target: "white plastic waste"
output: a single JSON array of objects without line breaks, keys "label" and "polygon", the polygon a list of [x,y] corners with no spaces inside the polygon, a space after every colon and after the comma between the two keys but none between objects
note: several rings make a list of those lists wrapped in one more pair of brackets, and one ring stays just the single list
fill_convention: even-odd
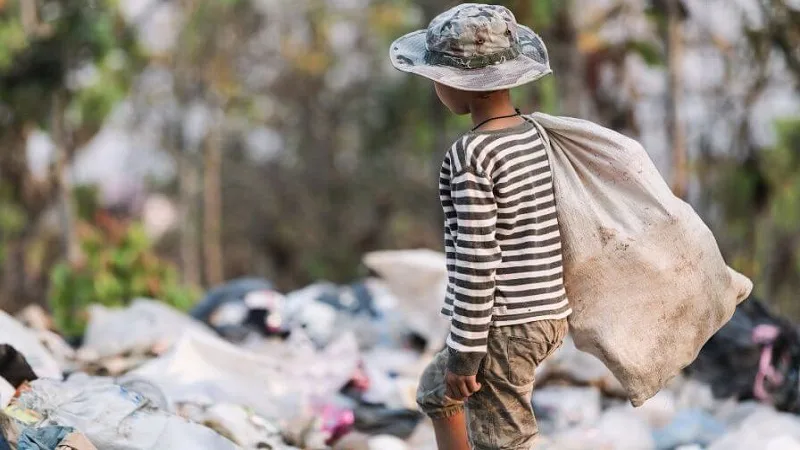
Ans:
[{"label": "white plastic waste", "polygon": [[11,316],[0,310],[0,344],[7,344],[13,347],[24,356],[26,360],[38,377],[45,378],[60,379],[64,376],[60,365],[41,343],[36,332],[25,327]]},{"label": "white plastic waste", "polygon": [[576,427],[595,424],[601,415],[601,396],[599,390],[593,387],[581,387],[553,386],[534,390],[533,403],[539,416],[537,419],[543,423],[539,426],[544,427],[544,422],[550,424],[553,431],[557,432]]},{"label": "white plastic waste", "polygon": [[4,378],[0,377],[0,409],[7,407],[14,395],[16,390],[11,384],[7,382]]},{"label": "white plastic waste", "polygon": [[300,328],[314,341],[321,344],[327,343],[334,338],[338,330],[336,324],[338,315],[337,311],[333,306],[317,301],[318,296],[333,286],[329,283],[315,283],[304,288],[287,294],[285,311],[287,324],[292,329]]},{"label": "white plastic waste", "polygon": [[552,376],[563,377],[577,383],[590,383],[601,388],[604,392],[614,395],[626,395],[621,385],[611,372],[599,359],[588,353],[578,350],[571,336],[567,336],[562,345],[556,352],[545,360],[536,370],[536,378],[542,380]]},{"label": "white plastic waste", "polygon": [[134,300],[129,307],[122,309],[112,309],[99,305],[92,305],[89,309],[90,318],[87,328],[81,353],[102,358],[130,352],[145,352],[157,345],[171,346],[189,329],[197,333],[206,333],[210,335],[211,331],[203,324],[161,302],[143,298]]},{"label": "white plastic waste", "polygon": [[394,436],[388,435],[379,435],[369,439],[368,445],[369,450],[408,450],[409,448],[406,442]]},{"label": "white plastic waste", "polygon": [[280,427],[255,415],[242,406],[222,403],[210,407],[202,412],[197,418],[193,417],[188,418],[199,422],[213,425],[216,430],[221,429],[239,445],[246,449],[269,448],[275,450],[291,450],[296,448],[283,443]]},{"label": "white plastic waste", "polygon": [[570,320],[571,332],[577,347],[596,356],[606,364],[625,388],[632,403],[638,407],[695,359],[705,342],[731,318],[737,304],[745,299],[752,289],[752,282],[726,265],[712,233],[690,206],[675,196],[639,143],[621,134],[587,121],[538,113],[531,116],[544,135],[553,169],[558,215],[562,231],[566,290],[574,310]]},{"label": "white plastic waste", "polygon": [[549,439],[545,448],[549,450],[584,450],[588,449],[609,450],[655,450],[655,444],[650,429],[645,422],[626,408],[611,408],[603,413],[598,422],[593,425],[569,429],[568,431],[555,435]]},{"label": "white plastic waste", "polygon": [[663,390],[647,401],[633,412],[646,421],[652,428],[660,428],[669,424],[673,419],[677,412],[677,403],[674,392],[668,390]]},{"label": "white plastic waste", "polygon": [[215,336],[187,332],[170,352],[131,372],[121,379],[145,379],[159,387],[173,405],[178,402],[188,402],[208,405],[218,403],[233,403],[247,406],[269,419],[291,418],[307,405],[309,400],[331,396],[340,390],[352,377],[357,366],[359,356],[357,342],[351,333],[345,333],[321,351],[317,351],[312,342],[296,330],[287,341],[264,346],[260,353],[237,347]]},{"label": "white plastic waste", "polygon": [[66,381],[40,379],[31,383],[31,390],[24,392],[19,399],[20,405],[43,415],[46,423],[73,427],[85,435],[97,448],[107,450],[182,450],[186,449],[211,450],[231,450],[239,448],[228,440],[209,429],[153,407],[145,398],[120,386],[89,377],[73,377]]},{"label": "white plastic waste", "polygon": [[727,434],[712,444],[707,450],[739,450],[762,449],[787,450],[800,450],[800,418],[787,413],[782,413],[772,410],[758,408],[744,420],[735,431]]},{"label": "white plastic waste", "polygon": [[440,312],[444,299],[447,283],[446,259],[443,253],[425,249],[415,250],[391,250],[368,253],[363,259],[364,264],[381,278],[398,300],[398,310],[402,313],[411,329],[427,340],[429,350],[439,350],[444,344],[449,328],[449,321]]}]

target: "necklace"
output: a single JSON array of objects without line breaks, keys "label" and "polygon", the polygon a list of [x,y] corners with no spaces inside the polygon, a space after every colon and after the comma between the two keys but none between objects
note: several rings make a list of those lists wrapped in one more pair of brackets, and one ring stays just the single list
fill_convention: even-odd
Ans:
[{"label": "necklace", "polygon": [[475,131],[487,123],[494,120],[509,118],[510,118],[522,115],[519,109],[515,109],[515,113],[513,114],[495,117],[490,118],[483,121],[474,127],[471,131]]}]

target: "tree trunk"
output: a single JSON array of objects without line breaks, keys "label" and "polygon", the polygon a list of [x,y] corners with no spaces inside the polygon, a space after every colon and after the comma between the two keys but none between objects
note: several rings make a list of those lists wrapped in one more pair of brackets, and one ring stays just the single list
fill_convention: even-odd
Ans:
[{"label": "tree trunk", "polygon": [[200,254],[198,246],[199,237],[198,232],[197,202],[200,180],[194,156],[186,149],[179,149],[178,175],[180,204],[181,212],[181,263],[184,283],[198,287],[201,283]]},{"label": "tree trunk", "polygon": [[62,240],[64,248],[64,253],[70,265],[74,267],[81,263],[82,256],[75,229],[75,213],[72,198],[72,184],[68,173],[70,157],[72,150],[72,145],[69,134],[65,128],[64,120],[65,108],[65,101],[63,93],[59,91],[53,94],[51,125],[51,135],[55,145],[57,161],[56,165],[57,187],[58,191],[57,195],[59,218],[62,234]]},{"label": "tree trunk", "polygon": [[685,130],[679,112],[682,101],[683,88],[682,71],[683,36],[679,0],[667,0],[667,31],[668,75],[667,115],[668,133],[672,154],[673,171],[672,188],[675,195],[681,198],[686,198],[689,181],[688,163]]},{"label": "tree trunk", "polygon": [[224,280],[223,258],[221,229],[222,209],[221,185],[222,147],[222,131],[220,125],[213,125],[210,131],[205,148],[204,169],[204,231],[203,235],[205,272],[206,281],[210,286],[221,284]]}]

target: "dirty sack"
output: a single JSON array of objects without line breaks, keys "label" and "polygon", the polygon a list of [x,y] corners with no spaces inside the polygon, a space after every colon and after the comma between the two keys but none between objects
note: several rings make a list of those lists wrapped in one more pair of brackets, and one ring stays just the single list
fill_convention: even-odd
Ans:
[{"label": "dirty sack", "polygon": [[31,426],[37,428],[52,425],[75,428],[98,448],[106,450],[180,450],[189,448],[211,450],[232,450],[238,448],[235,444],[207,428],[156,408],[143,396],[107,381],[82,375],[72,377],[64,382],[47,379],[34,380],[12,404],[16,410],[25,413],[14,415],[25,420],[15,423],[21,426],[15,431],[22,437]]},{"label": "dirty sack", "polygon": [[587,121],[537,113],[530,116],[544,137],[553,169],[556,200],[562,235],[566,290],[574,311],[569,322],[576,347],[601,359],[624,387],[632,404],[638,407],[693,361],[707,340],[731,318],[737,305],[748,296],[752,288],[750,280],[729,268],[724,261],[711,232],[691,207],[673,194],[640,144],[626,136]]}]

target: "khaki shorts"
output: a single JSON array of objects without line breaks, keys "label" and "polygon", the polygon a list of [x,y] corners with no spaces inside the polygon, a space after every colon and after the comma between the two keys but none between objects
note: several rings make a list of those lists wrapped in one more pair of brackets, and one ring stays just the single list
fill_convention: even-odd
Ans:
[{"label": "khaki shorts", "polygon": [[446,396],[444,380],[448,354],[447,348],[438,353],[422,374],[417,393],[417,402],[423,412],[433,419],[448,417],[465,410],[470,442],[473,450],[528,450],[532,448],[538,432],[531,402],[536,367],[560,346],[568,330],[567,319],[537,321],[524,324],[490,328],[487,353],[476,376],[482,388],[465,401],[456,401]]}]

